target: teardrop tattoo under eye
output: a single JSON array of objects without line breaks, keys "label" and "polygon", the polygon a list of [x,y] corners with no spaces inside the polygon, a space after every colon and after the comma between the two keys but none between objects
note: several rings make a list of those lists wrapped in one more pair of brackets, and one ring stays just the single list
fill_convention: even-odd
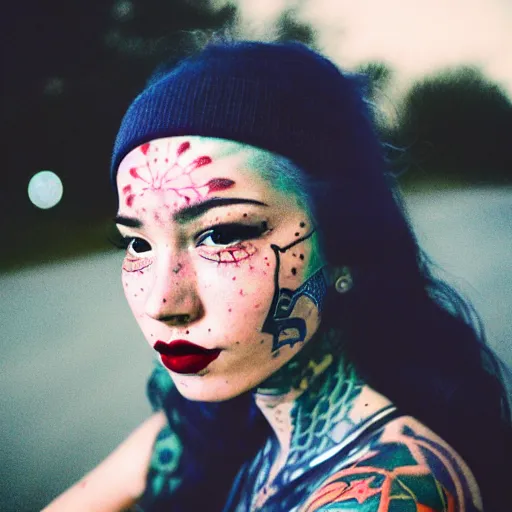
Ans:
[{"label": "teardrop tattoo under eye", "polygon": [[122,269],[127,272],[135,272],[140,271],[149,266],[153,262],[152,258],[144,257],[146,258],[141,258],[133,259],[128,256],[126,256],[124,260],[122,265]]},{"label": "teardrop tattoo under eye", "polygon": [[[207,230],[197,237],[197,248],[200,256],[205,259],[219,263],[238,263],[250,257],[257,252],[257,248],[247,240],[258,238],[269,231],[267,222],[265,221],[256,225],[248,225],[240,223],[223,224],[214,226]],[[204,242],[210,239],[215,245],[210,245]]]},{"label": "teardrop tattoo under eye", "polygon": [[257,252],[257,248],[252,244],[248,242],[244,242],[231,247],[224,248],[220,250],[216,248],[201,246],[197,248],[200,256],[205,259],[216,262],[220,264],[225,263],[237,263],[248,258]]},{"label": "teardrop tattoo under eye", "polygon": [[111,240],[115,246],[126,251],[126,253],[122,265],[122,270],[128,272],[135,272],[140,271],[149,266],[153,261],[153,259],[149,257],[142,257],[142,254],[148,251],[142,251],[141,257],[137,257],[129,253],[128,251],[131,246],[136,243],[142,244],[142,248],[148,248],[150,251],[150,244],[142,238],[130,236],[124,236],[119,233],[116,240]]}]

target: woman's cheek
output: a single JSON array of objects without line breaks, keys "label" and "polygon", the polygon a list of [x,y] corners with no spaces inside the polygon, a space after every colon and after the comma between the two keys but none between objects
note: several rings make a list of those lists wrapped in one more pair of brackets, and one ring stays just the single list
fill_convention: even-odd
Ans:
[{"label": "woman's cheek", "polygon": [[127,301],[135,316],[138,317],[142,315],[142,311],[146,296],[149,288],[148,284],[152,274],[151,269],[152,259],[148,258],[142,258],[135,260],[126,257],[123,262],[122,273],[123,288]]},{"label": "woman's cheek", "polygon": [[[241,318],[244,322],[253,317],[253,312],[260,313],[264,318],[271,303],[274,289],[273,282],[274,269],[270,265],[272,251],[259,251],[253,246],[247,246],[241,249],[237,249],[236,256],[246,256],[237,262],[223,263],[215,263],[216,271],[212,272],[211,262],[203,268],[199,275],[205,276],[203,290],[208,299],[212,310],[216,310],[216,315],[234,315],[233,319]],[[225,253],[217,255],[220,259],[227,257]],[[217,256],[210,254],[209,259],[213,261]],[[246,317],[248,313],[252,317]]]}]

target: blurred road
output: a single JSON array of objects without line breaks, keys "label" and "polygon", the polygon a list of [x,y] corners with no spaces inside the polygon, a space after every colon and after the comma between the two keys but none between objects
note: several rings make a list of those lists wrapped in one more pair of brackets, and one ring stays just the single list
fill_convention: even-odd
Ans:
[{"label": "blurred road", "polygon": [[408,201],[408,208],[420,244],[439,267],[439,274],[471,300],[483,320],[489,343],[508,365],[512,364],[512,188],[487,188],[457,191],[445,191],[434,194],[427,193],[411,196]]},{"label": "blurred road", "polygon": [[[91,468],[119,443],[150,411],[145,399],[145,380],[151,366],[151,351],[143,340],[124,300],[119,282],[119,255],[109,253],[0,276],[0,313],[2,353],[0,380],[2,423],[0,443],[1,468],[0,507],[4,512],[35,511]],[[451,191],[413,195],[407,200],[420,242],[437,263],[446,270],[445,277],[471,298],[483,318],[491,344],[508,364],[512,366],[512,266],[512,189],[490,189]]]},{"label": "blurred road", "polygon": [[143,339],[123,297],[120,282],[119,254],[110,253],[48,266],[28,269],[17,274],[0,276],[0,314],[2,353],[0,380],[0,399],[2,415],[2,427],[0,433],[0,482],[0,510],[7,512],[36,511],[110,452],[150,411],[145,398],[145,382],[151,366],[152,352]]}]

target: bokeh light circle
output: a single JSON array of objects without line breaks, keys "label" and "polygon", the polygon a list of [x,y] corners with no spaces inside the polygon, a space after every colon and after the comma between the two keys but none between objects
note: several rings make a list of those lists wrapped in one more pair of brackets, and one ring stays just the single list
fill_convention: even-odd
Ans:
[{"label": "bokeh light circle", "polygon": [[28,195],[31,202],[37,207],[41,209],[48,209],[58,204],[62,197],[63,193],[63,186],[59,177],[52,171],[45,170],[37,173],[32,177],[28,185]]}]

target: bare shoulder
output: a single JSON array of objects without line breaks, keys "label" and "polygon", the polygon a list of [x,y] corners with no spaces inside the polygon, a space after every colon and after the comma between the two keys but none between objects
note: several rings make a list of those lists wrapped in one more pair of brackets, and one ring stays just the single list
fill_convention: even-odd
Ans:
[{"label": "bare shoulder", "polygon": [[363,450],[363,455],[329,475],[311,495],[300,512],[321,512],[343,510],[374,512],[477,512],[482,510],[480,493],[474,477],[464,460],[442,439],[420,422],[410,417],[400,417],[388,423],[376,438],[372,439]]},{"label": "bare shoulder", "polygon": [[110,512],[126,510],[134,504],[142,493],[146,484],[146,477],[154,444],[158,434],[167,423],[166,417],[161,411],[154,414],[143,423],[127,438],[101,463],[78,482],[61,494],[46,507],[42,512]]}]

